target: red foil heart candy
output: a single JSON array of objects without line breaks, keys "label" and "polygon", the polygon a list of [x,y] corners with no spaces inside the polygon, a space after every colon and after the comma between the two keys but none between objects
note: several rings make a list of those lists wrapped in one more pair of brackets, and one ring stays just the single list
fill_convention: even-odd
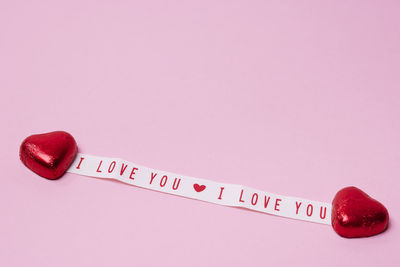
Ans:
[{"label": "red foil heart candy", "polygon": [[26,138],[22,143],[20,147],[20,158],[24,165],[37,174],[48,179],[56,179],[62,176],[66,171],[73,161],[78,151],[76,142],[73,137],[69,133],[62,131],[56,131],[48,133],[33,135]]},{"label": "red foil heart candy", "polygon": [[389,217],[387,209],[379,202],[371,197],[361,190],[355,187],[346,187],[339,191],[334,198],[332,204],[332,227],[340,236],[349,238],[362,237],[366,237],[375,235],[385,231],[388,225]]}]

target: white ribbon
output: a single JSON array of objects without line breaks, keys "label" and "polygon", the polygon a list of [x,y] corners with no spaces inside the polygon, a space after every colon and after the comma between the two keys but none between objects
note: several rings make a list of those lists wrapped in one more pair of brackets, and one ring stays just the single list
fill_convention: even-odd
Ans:
[{"label": "white ribbon", "polygon": [[107,179],[112,179],[136,186],[167,193],[232,207],[241,207],[257,211],[284,217],[325,224],[331,224],[331,204],[294,197],[280,195],[258,190],[241,185],[222,183],[157,170],[145,167],[117,158],[110,158],[94,156],[83,154],[78,154],[75,160],[68,170],[70,173]]}]

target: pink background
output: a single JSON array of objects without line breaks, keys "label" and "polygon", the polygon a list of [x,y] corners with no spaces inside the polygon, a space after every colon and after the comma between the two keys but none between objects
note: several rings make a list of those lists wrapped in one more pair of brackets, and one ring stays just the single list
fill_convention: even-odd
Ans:
[{"label": "pink background", "polygon": [[[0,266],[317,266],[336,266],[350,264],[358,266],[399,266],[400,161],[400,5],[398,1],[183,1],[27,1],[3,0],[0,4],[0,117],[1,121]],[[223,182],[243,184],[266,191],[330,202],[337,191],[345,186],[355,185],[385,204],[391,215],[390,228],[384,233],[373,238],[348,240],[340,237],[328,226],[292,220],[234,208],[229,208],[128,186],[120,183],[68,174],[58,181],[44,180],[21,165],[18,156],[19,145],[26,135],[64,129],[74,135],[82,153],[120,157],[150,167]]]}]

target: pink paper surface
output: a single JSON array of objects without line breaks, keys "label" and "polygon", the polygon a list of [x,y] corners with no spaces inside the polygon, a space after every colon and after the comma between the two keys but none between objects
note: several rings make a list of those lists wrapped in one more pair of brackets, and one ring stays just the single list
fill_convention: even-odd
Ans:
[{"label": "pink paper surface", "polygon": [[[321,266],[398,266],[400,194],[400,5],[398,1],[74,1],[7,1],[0,2],[0,119],[1,123],[0,266]],[[154,168],[222,182],[240,184],[271,192],[330,202],[338,190],[349,185],[357,186],[386,205],[390,214],[390,227],[384,234],[365,239],[343,239],[328,226],[287,219],[241,209],[225,207],[129,186],[121,183],[68,174],[56,181],[42,179],[23,166],[18,157],[19,145],[27,135],[65,129],[75,137],[82,153],[121,158]]]}]

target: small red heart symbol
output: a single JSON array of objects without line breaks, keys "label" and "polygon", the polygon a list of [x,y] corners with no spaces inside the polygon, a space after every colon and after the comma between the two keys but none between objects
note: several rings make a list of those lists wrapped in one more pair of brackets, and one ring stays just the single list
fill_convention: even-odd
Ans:
[{"label": "small red heart symbol", "polygon": [[389,215],[387,209],[379,202],[371,197],[361,190],[355,187],[346,187],[339,191],[336,195],[332,203],[332,227],[341,236],[350,238],[357,237],[366,237],[378,234],[386,230],[389,219]]},{"label": "small red heart symbol", "polygon": [[199,192],[203,192],[201,191],[205,190],[206,186],[204,185],[194,184],[193,186],[195,190],[195,191]]},{"label": "small red heart symbol", "polygon": [[42,134],[32,135],[26,138],[22,143],[20,147],[20,159],[25,165],[27,167],[37,174],[48,179],[57,179],[63,175],[73,161],[78,151],[76,143],[74,139],[69,133],[62,131],[53,132]]}]

